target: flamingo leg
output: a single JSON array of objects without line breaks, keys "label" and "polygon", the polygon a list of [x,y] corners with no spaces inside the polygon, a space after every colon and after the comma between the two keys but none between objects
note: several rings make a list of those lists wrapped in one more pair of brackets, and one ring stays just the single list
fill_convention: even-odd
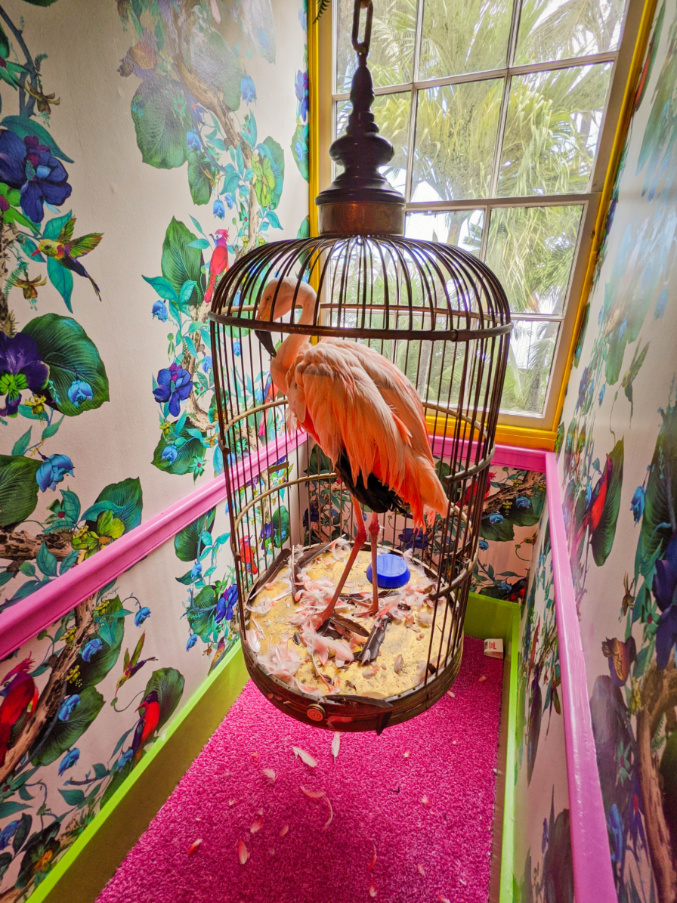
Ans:
[{"label": "flamingo leg", "polygon": [[328,618],[332,616],[337,601],[357,556],[358,553],[366,541],[367,536],[367,532],[364,525],[364,520],[361,509],[357,501],[353,496],[352,500],[355,518],[357,521],[358,527],[357,532],[349,558],[339,581],[336,587],[333,598],[325,610],[319,616],[321,625]]},{"label": "flamingo leg", "polygon": [[370,535],[372,564],[372,592],[373,594],[372,605],[366,613],[369,616],[375,616],[379,609],[377,569],[377,554],[378,538],[380,530],[380,525],[378,519],[378,515],[373,511],[368,531]]}]

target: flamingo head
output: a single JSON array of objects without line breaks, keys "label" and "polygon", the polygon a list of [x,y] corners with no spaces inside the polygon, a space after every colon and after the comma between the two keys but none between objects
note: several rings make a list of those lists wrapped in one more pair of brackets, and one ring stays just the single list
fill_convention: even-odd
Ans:
[{"label": "flamingo head", "polygon": [[[315,303],[317,295],[309,284],[293,278],[286,277],[272,280],[265,286],[258,303],[255,319],[271,322],[287,314],[293,308],[302,307],[311,300]],[[271,332],[264,330],[256,330],[255,334],[272,358],[276,354]]]}]

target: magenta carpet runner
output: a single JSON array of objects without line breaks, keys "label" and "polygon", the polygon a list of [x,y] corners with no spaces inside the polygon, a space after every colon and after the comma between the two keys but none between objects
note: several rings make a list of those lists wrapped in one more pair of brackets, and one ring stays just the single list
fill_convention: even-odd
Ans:
[{"label": "magenta carpet runner", "polygon": [[338,745],[333,733],[305,726],[280,713],[249,683],[227,716],[100,896],[97,903],[355,903],[374,899],[386,903],[487,903],[489,886],[503,662],[484,657],[481,640],[466,641],[462,668],[452,691],[427,712],[406,723],[387,728],[383,734],[342,734]]}]

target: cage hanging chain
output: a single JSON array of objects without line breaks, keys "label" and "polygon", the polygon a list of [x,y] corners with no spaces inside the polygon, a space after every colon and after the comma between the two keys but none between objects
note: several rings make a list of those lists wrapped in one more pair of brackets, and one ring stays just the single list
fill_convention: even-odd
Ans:
[{"label": "cage hanging chain", "polygon": [[[373,13],[373,7],[372,0],[355,0],[353,21],[352,38],[352,45],[356,53],[365,61],[369,51]],[[364,34],[364,38],[362,42],[358,40],[360,28],[360,13],[362,8],[366,9],[366,18]]]}]

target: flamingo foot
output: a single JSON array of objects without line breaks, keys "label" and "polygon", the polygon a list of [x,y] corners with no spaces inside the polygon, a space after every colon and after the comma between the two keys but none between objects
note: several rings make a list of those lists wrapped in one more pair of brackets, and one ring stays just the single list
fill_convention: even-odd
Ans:
[{"label": "flamingo foot", "polygon": [[380,525],[378,519],[378,515],[372,511],[372,516],[368,530],[371,538],[372,574],[372,604],[365,614],[371,617],[376,616],[379,610],[378,584],[377,573],[377,565],[378,539],[380,531]]}]

